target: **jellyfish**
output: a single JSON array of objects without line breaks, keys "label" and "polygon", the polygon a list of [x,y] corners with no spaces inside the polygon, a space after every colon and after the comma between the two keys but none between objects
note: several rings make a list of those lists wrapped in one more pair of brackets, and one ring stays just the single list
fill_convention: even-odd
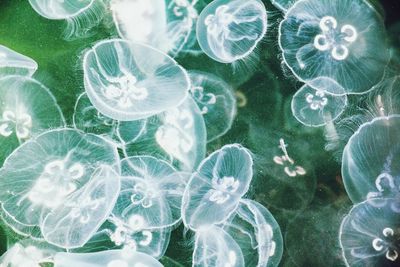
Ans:
[{"label": "jellyfish", "polygon": [[86,267],[94,267],[92,266],[101,267],[144,267],[142,266],[151,267],[162,267],[163,265],[159,263],[156,259],[146,254],[138,252],[123,250],[110,250],[106,251],[91,253],[72,253],[60,252],[55,255],[54,260],[54,267],[69,267],[73,266]]},{"label": "jellyfish", "polygon": [[24,143],[8,156],[0,170],[0,185],[3,189],[0,193],[0,201],[2,210],[15,221],[22,225],[31,226],[39,226],[43,219],[54,210],[63,205],[70,196],[84,187],[90,180],[96,168],[101,165],[115,165],[114,169],[119,173],[119,156],[115,145],[105,139],[98,136],[67,128],[61,128],[47,131]]},{"label": "jellyfish", "polygon": [[85,92],[78,97],[74,110],[73,121],[74,128],[79,129],[85,132],[101,135],[113,141],[120,147],[124,147],[124,146],[134,142],[145,132],[146,128],[147,120],[145,119],[133,121],[120,121],[114,120],[103,115],[92,105]]},{"label": "jellyfish", "polygon": [[289,8],[295,4],[298,0],[271,0],[271,3],[277,8],[284,12],[287,12]]},{"label": "jellyfish", "polygon": [[383,202],[377,207],[371,204],[369,200],[357,204],[352,208],[347,216],[343,220],[340,228],[339,237],[342,250],[342,254],[347,266],[399,266],[400,260],[399,253],[400,255],[400,231],[400,204],[399,199],[386,198],[376,198],[374,202]]},{"label": "jellyfish", "polygon": [[35,73],[38,68],[38,64],[32,59],[9,48],[0,44],[0,76],[12,75],[31,76]]},{"label": "jellyfish", "polygon": [[18,76],[10,75],[0,79],[0,114],[0,147],[2,148],[0,154],[0,163],[4,161],[7,156],[16,148],[21,144],[33,137],[48,129],[53,128],[61,127],[65,125],[64,118],[60,108],[57,103],[55,98],[47,88],[39,82],[29,77],[23,76]]},{"label": "jellyfish", "polygon": [[195,231],[201,228],[206,228],[226,221],[231,214],[236,210],[241,198],[248,190],[252,178],[253,172],[252,168],[253,164],[252,158],[248,150],[237,144],[226,145],[213,153],[201,162],[196,172],[193,173],[187,185],[183,196],[182,205],[182,218],[185,226]]},{"label": "jellyfish", "polygon": [[[281,232],[278,224],[270,212],[262,205],[255,201],[247,199],[241,199],[237,210],[232,215],[232,219],[224,224],[223,229],[232,237],[236,240],[242,251],[245,263],[245,266],[255,266],[259,267],[274,266],[278,266],[283,253],[283,241]],[[254,257],[256,252],[259,257]]]},{"label": "jellyfish", "polygon": [[305,84],[301,89],[297,91],[292,100],[291,105],[292,113],[297,120],[304,125],[313,127],[317,127],[326,125],[329,121],[333,121],[339,117],[343,112],[347,104],[347,95],[333,95],[323,90],[316,90],[311,87]]},{"label": "jellyfish", "polygon": [[400,154],[400,143],[398,138],[400,134],[400,115],[392,115],[387,117],[379,117],[362,125],[353,135],[349,140],[343,151],[342,162],[342,176],[346,191],[353,203],[361,202],[367,199],[379,197],[400,197],[400,165],[398,161]]},{"label": "jellyfish", "polygon": [[280,25],[279,33],[279,44],[283,54],[283,60],[297,78],[314,88],[327,91],[333,94],[355,93],[363,93],[368,91],[382,79],[384,70],[389,58],[384,26],[382,18],[372,6],[366,0],[346,0],[342,1],[330,0],[301,0],[296,2],[294,6],[289,9]]},{"label": "jellyfish", "polygon": [[106,8],[103,0],[28,0],[33,9],[42,17],[52,20],[67,20],[67,28],[65,32],[65,37],[68,39],[75,37],[83,37],[88,35],[93,28],[101,22]]},{"label": "jellyfish", "polygon": [[209,267],[213,266],[218,267],[244,267],[245,265],[243,255],[240,247],[234,239],[226,232],[221,227],[213,226],[206,229],[200,229],[196,233],[195,242],[195,246],[193,254],[193,260],[192,267]]},{"label": "jellyfish", "polygon": [[178,106],[184,101],[188,93],[190,82],[187,72],[171,58],[165,54],[149,46],[136,43],[132,43],[118,39],[104,40],[98,43],[85,54],[83,63],[85,88],[87,94],[94,107],[102,114],[114,120],[127,121],[137,120],[149,117]]},{"label": "jellyfish", "polygon": [[267,15],[264,4],[259,0],[250,0],[246,1],[240,0],[229,1],[223,0],[217,0],[212,2],[203,9],[197,21],[197,39],[201,48],[208,56],[217,61],[223,63],[232,63],[238,60],[244,59],[250,55],[265,35],[267,28]]},{"label": "jellyfish", "polygon": [[231,127],[236,114],[236,99],[233,93],[233,89],[224,81],[218,77],[208,73],[196,71],[190,71],[189,76],[191,80],[191,87],[190,92],[193,98],[199,107],[204,118],[207,130],[207,141],[210,142],[224,135]]},{"label": "jellyfish", "polygon": [[138,155],[150,155],[167,161],[175,166],[178,170],[190,172],[196,168],[200,162],[204,159],[206,151],[207,135],[204,119],[199,109],[190,95],[180,106],[170,109],[159,115],[148,118],[144,134],[134,142],[124,148],[124,155],[128,157]]}]

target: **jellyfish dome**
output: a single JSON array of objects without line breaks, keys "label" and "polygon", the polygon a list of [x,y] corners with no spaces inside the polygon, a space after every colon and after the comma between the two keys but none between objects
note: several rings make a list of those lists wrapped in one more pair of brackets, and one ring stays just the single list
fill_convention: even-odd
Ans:
[{"label": "jellyfish dome", "polygon": [[190,82],[187,72],[172,59],[167,55],[149,46],[117,39],[101,41],[97,44],[85,54],[83,64],[85,89],[88,96],[94,107],[99,110],[102,114],[112,119],[123,121],[137,120],[149,117],[180,105],[186,98],[189,90]]},{"label": "jellyfish dome", "polygon": [[195,231],[201,228],[205,229],[212,226],[224,222],[236,210],[241,198],[248,190],[253,174],[253,160],[248,150],[237,144],[226,145],[212,154],[202,161],[195,173],[193,173],[185,189],[182,202],[182,218],[185,226]]},{"label": "jellyfish dome", "polygon": [[292,113],[297,120],[304,125],[312,127],[317,127],[326,125],[327,123],[336,119],[342,114],[347,104],[347,95],[333,95],[330,93],[323,90],[315,89],[307,85],[305,85],[295,93],[292,99],[291,105]]},{"label": "jellyfish dome", "polygon": [[297,0],[271,0],[271,3],[277,8],[284,12],[288,12],[287,11]]},{"label": "jellyfish dome", "polygon": [[0,76],[13,75],[32,76],[38,68],[38,64],[34,60],[11,49],[5,46],[0,45]]},{"label": "jellyfish dome", "polygon": [[197,21],[197,39],[201,48],[208,56],[217,61],[223,63],[231,63],[245,58],[250,55],[264,36],[267,29],[267,15],[264,4],[259,0],[215,0],[206,6],[202,11]]},{"label": "jellyfish dome", "polygon": [[316,89],[325,90],[333,94],[358,93],[363,93],[369,90],[382,79],[384,70],[389,58],[385,29],[382,18],[376,10],[365,0],[299,0],[287,12],[284,20],[280,23],[279,36],[279,44],[283,54],[283,60],[297,78]]},{"label": "jellyfish dome", "polygon": [[343,220],[340,229],[339,237],[343,255],[345,261],[347,266],[357,267],[368,266],[399,266],[400,262],[400,231],[400,199],[378,198],[373,202],[380,202],[380,206],[372,205],[369,200],[358,204],[353,207],[349,213]]},{"label": "jellyfish dome", "polygon": [[101,165],[115,165],[114,169],[119,172],[119,157],[116,147],[105,139],[95,135],[83,133],[73,129],[64,128],[47,131],[19,146],[13,153],[9,155],[0,171],[0,185],[3,189],[0,194],[0,201],[2,210],[15,221],[22,225],[31,226],[40,225],[43,219],[53,211],[65,203],[69,197],[82,189],[90,180],[95,170]]},{"label": "jellyfish dome", "polygon": [[381,197],[400,197],[400,144],[399,140],[400,132],[400,115],[392,115],[388,117],[379,117],[369,122],[362,125],[352,136],[345,147],[342,158],[342,175],[346,191],[353,203],[357,203],[370,198]]}]

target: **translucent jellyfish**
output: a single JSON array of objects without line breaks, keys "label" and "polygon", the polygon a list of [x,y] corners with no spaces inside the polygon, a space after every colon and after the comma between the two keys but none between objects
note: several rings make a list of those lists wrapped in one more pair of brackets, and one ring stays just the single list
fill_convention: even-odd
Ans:
[{"label": "translucent jellyfish", "polygon": [[137,120],[149,117],[180,105],[187,96],[190,84],[188,73],[171,58],[165,54],[149,46],[117,39],[101,41],[97,44],[85,54],[83,65],[84,71],[85,89],[88,96],[94,107],[100,111],[103,115],[116,120],[125,121]]},{"label": "translucent jellyfish", "polygon": [[[255,201],[246,199],[242,199],[236,212],[232,215],[232,219],[225,223],[223,229],[232,236],[236,240],[242,251],[245,262],[245,266],[255,266],[259,267],[266,266],[278,266],[282,256],[283,250],[283,241],[280,227],[270,212],[262,205]],[[256,257],[256,252],[259,257]]]},{"label": "translucent jellyfish", "polygon": [[354,206],[349,213],[343,220],[340,229],[339,237],[344,259],[347,265],[356,267],[360,266],[399,266],[400,260],[400,231],[400,203],[399,199],[388,199],[378,198],[373,201],[383,203],[378,207],[371,205],[368,200]]},{"label": "translucent jellyfish", "polygon": [[212,2],[204,8],[199,17],[197,23],[197,38],[200,46],[207,55],[218,62],[227,63],[231,63],[245,58],[250,55],[264,36],[267,29],[267,15],[264,4],[259,0],[250,0],[246,1],[238,0],[229,1],[225,0],[217,0]]},{"label": "translucent jellyfish", "polygon": [[25,141],[47,129],[59,127],[65,124],[64,118],[55,98],[45,86],[29,77],[19,76],[7,76],[0,79],[0,145],[1,149],[0,156],[0,163],[16,148]]},{"label": "translucent jellyfish", "polygon": [[207,141],[209,142],[214,140],[225,134],[231,127],[236,114],[236,99],[233,93],[233,89],[224,81],[215,75],[208,73],[196,71],[190,71],[189,76],[191,80],[191,87],[190,92],[200,109],[205,121],[207,130]]},{"label": "translucent jellyfish", "polygon": [[192,267],[209,267],[213,266],[218,267],[244,267],[245,265],[243,255],[241,249],[235,240],[227,233],[223,229],[216,226],[213,226],[207,229],[200,230],[196,233],[195,246],[193,254],[193,260]]},{"label": "translucent jellyfish", "polygon": [[292,6],[295,5],[293,4],[299,0],[271,0],[271,3],[277,8],[285,12]]},{"label": "translucent jellyfish", "polygon": [[13,75],[32,76],[38,68],[38,64],[34,60],[11,49],[5,46],[0,45],[0,76]]},{"label": "translucent jellyfish", "polygon": [[400,144],[399,140],[400,130],[400,115],[393,115],[388,117],[380,117],[362,125],[349,140],[344,150],[342,160],[342,175],[346,191],[353,203],[357,203],[369,198],[380,197],[400,197],[400,165],[399,160],[400,154]]},{"label": "translucent jellyfish", "polygon": [[339,117],[343,112],[347,104],[347,95],[333,95],[323,90],[316,90],[311,87],[305,84],[301,89],[297,91],[292,100],[291,105],[292,113],[296,119],[304,125],[314,127],[325,126],[328,122],[333,121]]},{"label": "translucent jellyfish", "polygon": [[242,196],[247,192],[252,178],[253,172],[252,168],[253,164],[252,158],[248,150],[237,144],[227,145],[216,151],[202,161],[195,173],[193,173],[187,185],[183,196],[182,205],[182,218],[185,226],[195,231],[201,228],[206,228],[224,222],[236,210]]},{"label": "translucent jellyfish", "polygon": [[74,127],[88,133],[97,134],[114,141],[119,147],[122,147],[136,141],[145,132],[147,121],[146,119],[134,121],[120,121],[114,120],[103,115],[92,105],[85,92],[78,97],[75,107],[73,117],[73,123]]},{"label": "translucent jellyfish", "polygon": [[68,249],[80,247],[84,245],[96,232],[109,216],[116,202],[120,189],[120,181],[119,174],[114,171],[110,166],[105,165],[100,167],[94,172],[86,185],[78,191],[72,193],[63,203],[51,211],[43,220],[40,225],[44,238],[47,242],[60,247]]},{"label": "translucent jellyfish", "polygon": [[145,133],[132,144],[125,146],[124,153],[127,156],[142,155],[151,155],[169,162],[182,171],[191,171],[198,166],[198,165],[205,156],[207,139],[206,129],[203,116],[192,97],[187,97],[185,101],[180,106],[171,109],[159,115],[149,118],[147,122]]},{"label": "translucent jellyfish", "polygon": [[148,255],[143,253],[130,251],[126,250],[110,250],[106,251],[92,253],[69,253],[61,252],[56,254],[54,258],[54,267],[69,267],[73,266],[86,267],[143,267],[162,267],[162,265],[155,259]]},{"label": "translucent jellyfish", "polygon": [[331,0],[299,0],[289,9],[280,25],[279,44],[282,51],[284,61],[297,78],[315,88],[328,91],[333,94],[354,93],[362,93],[368,91],[381,80],[389,56],[384,27],[382,18],[366,0],[345,0],[341,1]]},{"label": "translucent jellyfish", "polygon": [[0,193],[0,201],[3,211],[20,224],[31,226],[39,225],[42,219],[46,217],[51,211],[62,205],[73,193],[81,190],[90,180],[95,169],[101,165],[115,164],[117,171],[119,157],[115,146],[103,138],[90,134],[85,134],[77,130],[65,128],[47,131],[19,146],[6,160],[0,171],[0,185],[3,189]]},{"label": "translucent jellyfish", "polygon": [[89,33],[91,29],[99,24],[103,18],[104,12],[106,7],[102,0],[32,0],[28,0],[34,10],[41,16],[51,20],[67,20],[67,28],[64,35],[68,38],[85,36]]}]

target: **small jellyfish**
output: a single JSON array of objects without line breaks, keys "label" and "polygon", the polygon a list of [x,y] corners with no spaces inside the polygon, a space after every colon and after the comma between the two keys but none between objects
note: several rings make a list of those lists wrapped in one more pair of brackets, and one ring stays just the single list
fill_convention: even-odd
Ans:
[{"label": "small jellyfish", "polygon": [[195,242],[195,246],[193,254],[193,258],[192,267],[244,267],[245,265],[242,250],[236,241],[226,232],[221,227],[213,226],[206,229],[201,229],[196,233]]},{"label": "small jellyfish", "polygon": [[0,185],[3,189],[0,193],[0,199],[1,207],[6,214],[22,225],[31,226],[40,225],[41,220],[47,216],[51,211],[64,204],[68,197],[80,190],[89,182],[93,173],[98,166],[115,164],[115,169],[119,172],[119,157],[116,147],[105,139],[95,135],[83,133],[73,129],[64,128],[47,131],[31,139],[20,146],[11,154],[6,159],[3,166],[0,170]]},{"label": "small jellyfish", "polygon": [[343,220],[341,225],[339,234],[340,244],[345,262],[347,266],[361,267],[364,266],[399,266],[400,262],[400,208],[400,201],[398,198],[394,199],[377,198],[373,202],[383,202],[377,207],[371,204],[369,200],[358,204],[354,206]]},{"label": "small jellyfish", "polygon": [[294,5],[294,3],[298,1],[299,0],[271,0],[271,3],[277,8],[284,12],[288,12],[287,11],[290,7]]},{"label": "small jellyfish", "polygon": [[216,151],[201,162],[196,172],[193,173],[187,185],[183,196],[182,205],[182,218],[185,226],[195,231],[201,228],[206,228],[224,222],[237,208],[239,201],[248,190],[253,174],[253,160],[248,150],[237,144],[227,145]]},{"label": "small jellyfish", "polygon": [[333,94],[354,93],[363,93],[369,90],[382,79],[384,70],[389,58],[385,29],[382,18],[372,6],[365,0],[299,0],[289,9],[280,25],[279,44],[283,54],[283,60],[297,78],[316,89],[325,90]]},{"label": "small jellyfish", "polygon": [[39,134],[47,129],[61,127],[65,124],[64,118],[60,108],[51,92],[43,85],[37,81],[29,77],[12,75],[0,78],[0,147],[2,148],[0,154],[0,163],[16,148],[25,141]]},{"label": "small jellyfish", "polygon": [[328,122],[333,121],[339,117],[343,112],[347,104],[347,95],[333,95],[323,90],[316,90],[311,87],[305,84],[301,89],[296,92],[292,99],[291,105],[292,113],[297,120],[304,125],[312,127],[317,127],[326,125]]},{"label": "small jellyfish", "polygon": [[231,1],[223,0],[215,0],[205,7],[198,18],[197,25],[197,37],[199,44],[202,49],[208,56],[217,61],[223,63],[232,63],[238,60],[244,59],[252,53],[267,31],[267,14],[264,4],[259,0],[235,0]]},{"label": "small jellyfish", "polygon": [[[232,237],[237,241],[243,253],[245,264],[245,266],[255,266],[259,267],[274,266],[278,266],[282,256],[283,250],[283,241],[280,227],[270,212],[262,205],[255,201],[246,199],[241,199],[238,208],[232,216],[233,218],[223,225],[223,229]],[[254,257],[256,252],[259,257]]]},{"label": "small jellyfish", "polygon": [[171,58],[165,54],[149,46],[136,43],[132,43],[118,39],[100,41],[85,54],[83,63],[85,88],[87,94],[94,107],[101,113],[106,116],[113,119],[123,121],[129,121],[143,119],[178,106],[184,101],[188,93],[190,82],[187,72]]},{"label": "small jellyfish", "polygon": [[109,250],[105,251],[92,253],[70,253],[60,252],[55,255],[54,260],[54,267],[69,267],[73,266],[86,267],[153,267],[164,267],[157,260],[150,256],[146,254],[138,252],[125,250]]},{"label": "small jellyfish", "polygon": [[35,73],[38,68],[38,64],[34,60],[11,49],[5,46],[0,45],[0,76],[12,75],[31,76]]},{"label": "small jellyfish", "polygon": [[236,114],[236,99],[234,95],[233,90],[227,83],[215,75],[208,73],[196,71],[190,71],[189,76],[191,80],[191,87],[190,92],[193,98],[199,107],[204,118],[207,130],[207,141],[210,142],[224,135],[231,127]]},{"label": "small jellyfish", "polygon": [[62,204],[58,206],[42,220],[40,227],[45,240],[49,243],[66,249],[77,248],[82,246],[93,236],[110,214],[118,197],[120,189],[120,183],[119,174],[114,171],[110,166],[105,165],[100,167],[94,172],[86,185],[79,190],[72,193]]},{"label": "small jellyfish", "polygon": [[98,25],[103,18],[104,12],[106,8],[103,0],[28,0],[34,10],[41,16],[51,20],[67,20],[67,28],[65,32],[65,38],[69,39],[73,37],[83,37],[88,35],[91,29]]},{"label": "small jellyfish", "polygon": [[343,151],[342,162],[342,176],[346,191],[353,203],[357,203],[371,198],[382,197],[400,197],[400,166],[399,162],[400,152],[400,144],[399,140],[400,132],[400,115],[392,115],[388,117],[379,117],[362,125],[353,135],[349,140]]}]

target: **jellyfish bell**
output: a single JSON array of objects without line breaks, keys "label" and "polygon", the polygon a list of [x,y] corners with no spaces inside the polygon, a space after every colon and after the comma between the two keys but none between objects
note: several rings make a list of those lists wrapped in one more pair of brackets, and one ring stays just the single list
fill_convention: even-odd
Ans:
[{"label": "jellyfish bell", "polygon": [[264,36],[267,30],[267,15],[264,4],[259,0],[251,0],[247,1],[239,0],[230,1],[226,0],[216,0],[207,5],[201,12],[197,22],[197,39],[201,48],[208,56],[217,61],[223,63],[232,63],[238,60],[244,59],[250,55]]},{"label": "jellyfish bell", "polygon": [[284,12],[287,12],[290,7],[293,6],[296,1],[299,1],[297,0],[271,0],[271,2],[275,7]]},{"label": "jellyfish bell", "polygon": [[9,48],[0,44],[0,76],[12,75],[31,76],[35,73],[38,68],[38,64],[32,59]]},{"label": "jellyfish bell", "polygon": [[400,261],[400,250],[399,246],[400,228],[400,203],[398,198],[376,198],[373,202],[380,202],[381,205],[371,205],[370,199],[355,205],[343,220],[340,228],[339,235],[340,246],[342,250],[342,254],[347,266],[398,266]]},{"label": "jellyfish bell", "polygon": [[[352,93],[356,94],[367,92],[382,79],[385,67],[389,59],[389,54],[384,26],[382,18],[369,2],[365,0],[347,0],[343,1],[327,0],[299,0],[288,10],[279,28],[279,44],[282,51],[284,62],[298,79],[317,89],[326,90],[333,94]],[[362,12],[355,12],[355,10],[362,10]]]},{"label": "jellyfish bell", "polygon": [[248,150],[237,144],[227,145],[216,151],[202,161],[196,172],[193,173],[185,189],[182,202],[182,218],[185,226],[195,231],[201,228],[206,228],[224,222],[236,209],[242,196],[247,192],[252,178],[253,172],[252,168],[253,164],[252,158]]},{"label": "jellyfish bell", "polygon": [[99,41],[93,48],[86,52],[83,63],[85,89],[88,96],[93,105],[99,112],[108,117],[116,120],[125,121],[137,120],[149,117],[178,106],[184,101],[187,96],[190,83],[187,72],[171,58],[165,54],[149,46],[137,43],[132,43],[118,39]]}]

